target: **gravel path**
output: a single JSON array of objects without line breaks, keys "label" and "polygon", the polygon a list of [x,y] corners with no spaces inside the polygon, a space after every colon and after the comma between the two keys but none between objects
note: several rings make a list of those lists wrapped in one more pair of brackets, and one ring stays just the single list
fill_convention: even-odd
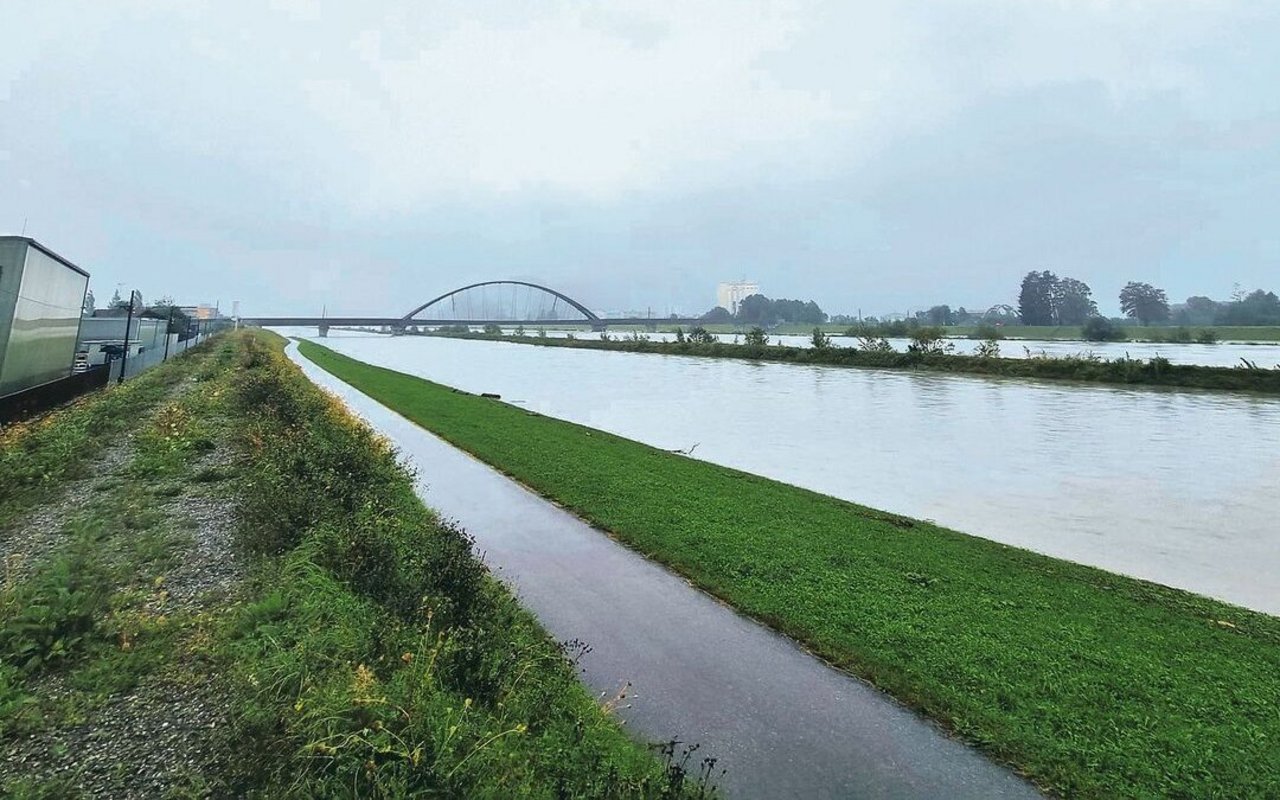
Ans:
[{"label": "gravel path", "polygon": [[[185,640],[179,643],[176,661],[147,676],[130,691],[112,696],[93,708],[81,723],[48,729],[20,738],[0,741],[0,785],[14,778],[26,778],[40,785],[57,787],[53,796],[113,798],[210,797],[218,790],[205,776],[222,774],[225,749],[221,736],[229,723],[223,688],[219,686],[214,666]],[[161,507],[181,544],[163,581],[144,606],[151,615],[184,615],[189,619],[225,606],[244,573],[233,544],[235,521],[234,500],[211,484],[187,482],[190,491]],[[60,542],[66,519],[88,504],[103,483],[122,471],[129,461],[131,446],[128,439],[111,448],[91,468],[94,478],[77,482],[60,501],[36,513],[4,540],[5,556],[27,565],[14,571],[21,575]],[[34,692],[53,706],[74,696],[63,676],[54,672],[38,679]],[[221,446],[190,467],[189,476],[203,469],[224,467],[232,455]]]},{"label": "gravel path", "polygon": [[0,530],[0,563],[4,564],[3,586],[10,586],[28,577],[40,563],[65,540],[65,525],[94,500],[102,498],[101,488],[121,472],[131,459],[133,448],[132,436],[128,436],[108,446],[87,468],[87,477],[69,482],[65,492],[59,499],[36,509],[28,516],[6,530]]}]

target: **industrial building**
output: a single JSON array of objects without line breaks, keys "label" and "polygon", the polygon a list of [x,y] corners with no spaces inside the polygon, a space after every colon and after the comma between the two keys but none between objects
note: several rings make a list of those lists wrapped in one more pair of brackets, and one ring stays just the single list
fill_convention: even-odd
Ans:
[{"label": "industrial building", "polygon": [[0,397],[64,378],[70,375],[77,348],[83,305],[88,285],[89,274],[32,239],[19,236],[0,236]]},{"label": "industrial building", "polygon": [[720,283],[717,288],[717,305],[727,310],[733,314],[737,314],[740,304],[746,297],[760,293],[759,285],[754,281],[740,280],[742,281],[724,282]]}]

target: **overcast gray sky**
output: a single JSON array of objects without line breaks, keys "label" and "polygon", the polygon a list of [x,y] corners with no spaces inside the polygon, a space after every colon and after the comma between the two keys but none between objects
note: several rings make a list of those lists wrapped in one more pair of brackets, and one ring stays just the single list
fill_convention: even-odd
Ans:
[{"label": "overcast gray sky", "polygon": [[187,301],[241,299],[246,313],[334,311],[391,315],[469,281],[509,277],[543,281],[601,309],[706,310],[719,280],[754,277],[769,296],[815,297],[828,312],[900,312],[942,302],[974,308],[1015,300],[1019,279],[1029,269],[1050,269],[1088,281],[1106,312],[1126,280],[1150,280],[1178,301],[1190,294],[1228,295],[1234,286],[1280,288],[1280,3],[1270,0],[838,2],[313,2],[309,0],[173,2],[6,0],[0,14],[0,232],[26,232],[90,270],[101,301],[120,283]]}]

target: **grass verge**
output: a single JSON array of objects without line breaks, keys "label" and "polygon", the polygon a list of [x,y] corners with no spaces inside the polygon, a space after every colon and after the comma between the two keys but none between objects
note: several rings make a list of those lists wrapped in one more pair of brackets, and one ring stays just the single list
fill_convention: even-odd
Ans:
[{"label": "grass verge", "polygon": [[357,361],[305,341],[300,351],[318,365],[422,426],[553,499],[742,610],[801,641],[837,665],[866,678],[1052,790],[1072,797],[1263,797],[1280,792],[1280,620],[1180,591],[1039,555],[685,457]]}]

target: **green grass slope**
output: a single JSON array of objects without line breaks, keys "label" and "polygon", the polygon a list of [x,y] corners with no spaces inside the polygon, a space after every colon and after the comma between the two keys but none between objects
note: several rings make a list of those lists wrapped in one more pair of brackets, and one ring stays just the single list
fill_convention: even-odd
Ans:
[{"label": "green grass slope", "polygon": [[347,358],[305,341],[300,351],[325,369],[414,421],[581,515],[641,552],[666,563],[741,610],[797,638],[825,658],[869,680],[1055,791],[1072,796],[1264,797],[1280,795],[1280,620],[1198,596],[1031,553],[688,458]]}]

